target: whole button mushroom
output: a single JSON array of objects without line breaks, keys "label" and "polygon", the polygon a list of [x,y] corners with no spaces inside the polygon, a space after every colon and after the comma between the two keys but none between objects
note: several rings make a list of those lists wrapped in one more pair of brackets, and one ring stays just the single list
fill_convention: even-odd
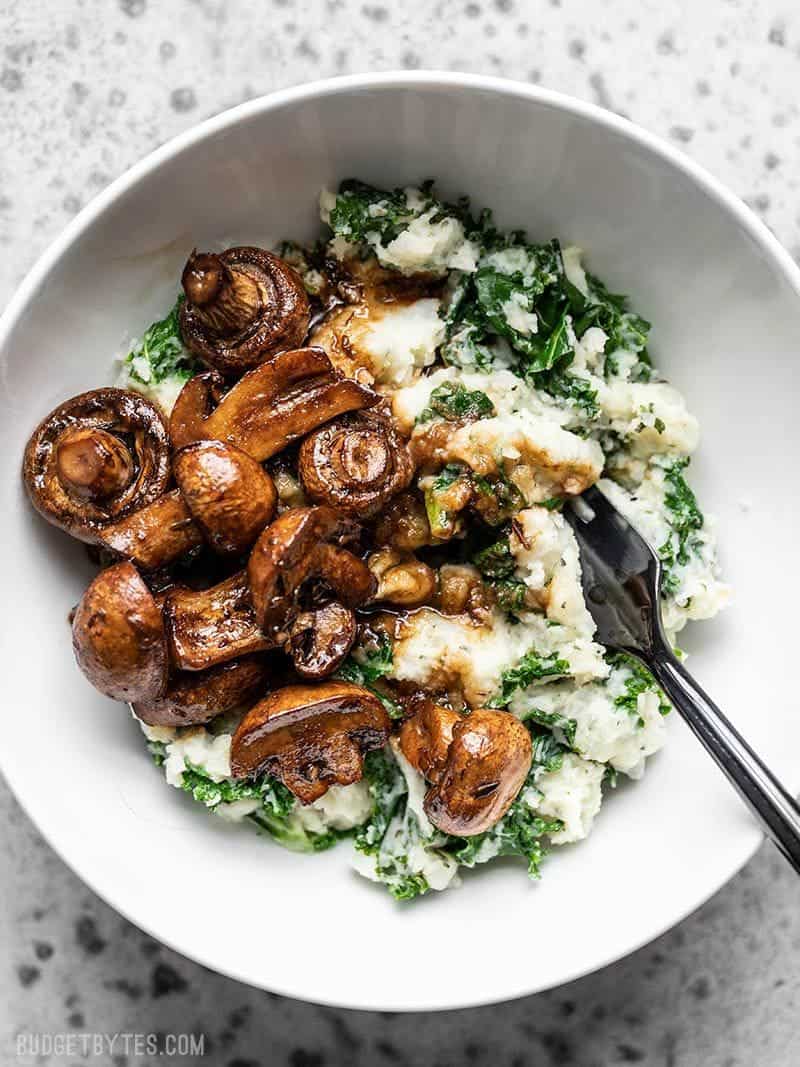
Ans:
[{"label": "whole button mushroom", "polygon": [[277,502],[277,494],[272,480],[252,458],[234,446],[215,441],[201,441],[187,446],[177,453],[173,462],[175,478],[188,509],[210,546],[220,554],[238,554],[249,548],[274,515]]},{"label": "whole button mushroom", "polygon": [[314,685],[293,685],[276,691],[250,709],[238,728],[231,743],[231,767],[234,778],[244,778],[266,772],[278,778],[304,804],[310,804],[326,793],[331,785],[348,785],[362,779],[364,753],[384,746],[389,736],[390,720],[380,700],[364,688],[344,682],[326,682]]},{"label": "whole button mushroom", "polygon": [[46,520],[86,543],[103,544],[106,531],[134,512],[164,496],[171,477],[169,439],[166,426],[158,409],[141,395],[112,387],[83,393],[59,405],[41,422],[27,443],[23,464],[23,480],[32,504]]},{"label": "whole button mushroom", "polygon": [[147,725],[176,727],[203,724],[222,714],[245,706],[264,692],[270,677],[270,669],[264,656],[251,655],[199,672],[177,672],[171,679],[163,696],[134,702],[133,709],[137,717]]},{"label": "whole button mushroom", "polygon": [[184,343],[203,363],[229,377],[240,376],[280,350],[293,348],[302,342],[308,330],[310,311],[308,299],[301,279],[289,265],[273,254],[256,246],[232,247],[219,254],[192,252],[183,271],[182,284],[186,298],[180,309],[180,327]]},{"label": "whole button mushroom", "polygon": [[299,476],[307,496],[315,502],[329,505],[348,515],[359,518],[370,518],[377,514],[392,497],[409,486],[415,468],[406,443],[385,419],[355,414],[348,415],[327,424],[308,436],[301,445],[299,455]]},{"label": "whole button mushroom", "polygon": [[259,462],[263,462],[326,422],[344,413],[374,406],[382,398],[371,389],[336,372],[326,354],[319,348],[301,348],[278,353],[240,379],[219,401],[213,411],[206,413],[214,398],[215,386],[206,378],[200,383],[191,378],[178,397],[171,421],[172,432],[183,445],[194,435],[206,439],[214,439],[235,445]]},{"label": "whole button mushroom", "polygon": [[487,831],[505,815],[526,780],[532,762],[532,744],[530,734],[523,724],[510,713],[491,709],[478,709],[461,718],[452,727],[452,737],[443,766],[437,765],[431,778],[432,784],[424,799],[423,808],[432,824],[444,832],[456,836],[472,836]]},{"label": "whole button mushroom", "polygon": [[90,682],[101,692],[114,699],[128,702],[156,700],[165,693],[168,675],[168,653],[162,614],[153,596],[134,566],[128,562],[122,562],[102,571],[88,587],[74,613],[72,628],[74,652],[79,666]]}]

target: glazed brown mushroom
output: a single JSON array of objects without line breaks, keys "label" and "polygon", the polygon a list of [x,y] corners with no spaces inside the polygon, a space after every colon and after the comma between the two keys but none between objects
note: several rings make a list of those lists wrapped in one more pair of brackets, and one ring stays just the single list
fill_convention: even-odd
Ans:
[{"label": "glazed brown mushroom", "polygon": [[122,562],[102,571],[88,587],[74,613],[72,628],[74,652],[79,666],[88,679],[99,691],[116,700],[129,701],[153,701],[166,691],[168,672],[168,654],[162,615],[153,596],[134,566],[128,562]]},{"label": "glazed brown mushroom", "polygon": [[275,641],[268,639],[259,627],[252,605],[245,572],[239,572],[208,590],[196,591],[180,587],[172,589],[166,594],[163,610],[171,662],[180,670],[201,671],[241,656],[275,647]]},{"label": "glazed brown mushroom", "polygon": [[377,514],[391,498],[410,484],[414,471],[413,461],[404,440],[385,419],[357,414],[351,414],[328,423],[308,436],[301,445],[299,455],[299,476],[308,497],[315,502],[329,505],[348,515],[360,518],[370,518]]},{"label": "glazed brown mushroom", "polygon": [[268,251],[255,247],[246,246],[231,248],[219,254],[193,252],[186,263],[181,279],[186,299],[180,310],[180,327],[184,343],[203,363],[228,377],[241,376],[280,350],[293,348],[302,342],[308,330],[310,311],[308,299],[301,278],[288,264]]},{"label": "glazed brown mushroom", "polygon": [[349,608],[357,608],[374,594],[375,582],[366,564],[341,545],[353,541],[359,536],[360,528],[351,520],[324,506],[288,509],[261,534],[250,555],[247,572],[255,615],[265,634],[277,637],[296,610],[295,596],[303,584],[311,578],[316,578],[327,584],[336,599]]},{"label": "glazed brown mushroom", "polygon": [[452,736],[444,766],[437,766],[433,774],[431,787],[425,796],[423,807],[432,824],[445,833],[457,836],[474,836],[491,828],[505,815],[525,781],[532,761],[532,745],[529,732],[521,722],[509,712],[487,709],[478,709],[461,718],[452,727]]},{"label": "glazed brown mushroom", "polygon": [[432,569],[409,553],[404,553],[386,546],[369,556],[367,565],[377,582],[377,588],[372,600],[376,602],[385,602],[408,608],[420,606],[430,601],[436,593],[436,575]]},{"label": "glazed brown mushroom", "polygon": [[216,552],[223,554],[241,553],[252,545],[260,533],[273,517],[277,502],[277,494],[272,480],[251,457],[234,446],[215,441],[201,441],[187,446],[177,453],[173,462],[175,478],[189,512],[207,541]]},{"label": "glazed brown mushroom", "polygon": [[264,692],[270,676],[268,664],[263,656],[253,655],[221,664],[206,671],[194,672],[177,672],[171,679],[164,695],[150,700],[138,701],[132,705],[137,718],[149,725],[175,727],[205,723],[220,715],[245,706]]},{"label": "glazed brown mushroom", "polygon": [[217,371],[207,371],[196,375],[187,382],[179,393],[170,415],[169,432],[173,448],[177,450],[204,437],[204,421],[219,403],[225,391],[224,378]]},{"label": "glazed brown mushroom", "polygon": [[210,414],[204,415],[212,395],[207,381],[200,386],[191,378],[180,395],[176,405],[180,420],[179,436],[183,444],[192,433],[202,438],[219,440],[237,446],[261,463],[326,422],[344,413],[373,406],[380,401],[380,396],[368,387],[343,377],[334,370],[326,354],[318,348],[301,348],[281,352],[247,374],[223,396],[218,405]]},{"label": "glazed brown mushroom", "polygon": [[343,663],[356,639],[357,633],[356,617],[352,611],[334,600],[314,610],[301,612],[291,624],[287,649],[291,654],[295,670],[302,678],[319,679],[329,676]]},{"label": "glazed brown mushroom", "polygon": [[381,701],[365,689],[345,682],[325,682],[314,685],[294,685],[278,690],[256,705],[245,716],[235,734],[231,746],[231,766],[233,777],[242,778],[267,772],[276,777],[305,805],[325,794],[332,784],[347,785],[359,781],[363,774],[363,759],[366,752],[383,746],[389,737],[390,721]]},{"label": "glazed brown mushroom", "polygon": [[407,761],[429,781],[438,780],[446,765],[449,748],[453,738],[453,729],[462,717],[459,713],[450,708],[435,703],[430,698],[425,698],[412,716],[404,721],[400,729],[398,737],[401,750]]},{"label": "glazed brown mushroom", "polygon": [[86,543],[103,544],[106,529],[161,497],[168,487],[170,476],[169,438],[163,418],[154,405],[137,393],[114,388],[105,388],[81,394],[61,404],[40,423],[27,444],[23,465],[23,479],[32,504],[46,520]]},{"label": "glazed brown mushroom", "polygon": [[172,490],[150,504],[134,512],[118,522],[108,525],[98,539],[106,548],[133,563],[142,570],[150,571],[168,564],[185,556],[202,545],[203,541],[202,533],[194,521],[180,490]]}]

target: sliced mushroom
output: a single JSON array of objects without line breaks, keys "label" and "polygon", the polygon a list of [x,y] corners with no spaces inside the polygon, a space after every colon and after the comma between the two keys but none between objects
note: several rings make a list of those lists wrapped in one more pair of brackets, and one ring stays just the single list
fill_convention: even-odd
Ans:
[{"label": "sliced mushroom", "polygon": [[99,691],[116,700],[129,701],[146,701],[158,699],[166,690],[168,665],[167,646],[162,615],[153,596],[134,566],[128,562],[121,562],[102,571],[88,587],[74,613],[72,628],[74,652],[79,666],[87,678]]},{"label": "sliced mushroom", "polygon": [[378,544],[389,545],[403,551],[415,551],[432,543],[431,531],[424,502],[412,492],[403,492],[389,502],[377,518],[374,533]]},{"label": "sliced mushroom", "polygon": [[357,633],[356,617],[351,610],[334,601],[316,609],[302,612],[296,617],[290,628],[288,645],[295,669],[301,677],[316,680],[329,676],[343,663],[356,639]]},{"label": "sliced mushroom", "polygon": [[170,476],[169,439],[164,421],[156,407],[139,394],[114,387],[83,393],[61,404],[41,422],[27,444],[23,466],[23,477],[31,502],[46,520],[86,543],[103,543],[104,529],[159,498],[166,491]]},{"label": "sliced mushroom", "polygon": [[279,350],[292,348],[301,343],[307,332],[310,314],[309,303],[301,278],[287,263],[266,250],[247,246],[231,248],[219,254],[193,252],[183,270],[182,283],[186,298],[180,312],[181,333],[187,348],[208,366],[228,376],[239,376],[255,367]]},{"label": "sliced mushroom", "polygon": [[231,747],[231,769],[235,778],[254,776],[265,771],[278,778],[302,803],[308,804],[325,794],[330,786],[352,784],[362,778],[364,752],[384,746],[389,736],[390,720],[380,700],[365,689],[345,682],[326,682],[314,685],[294,685],[275,691],[250,710],[235,733]]},{"label": "sliced mushroom", "polygon": [[208,371],[196,375],[187,382],[179,393],[170,415],[169,430],[173,448],[177,450],[204,437],[204,421],[219,403],[225,391],[224,379],[217,371]]},{"label": "sliced mushroom", "polygon": [[206,723],[220,715],[245,706],[258,696],[263,694],[270,676],[269,667],[264,656],[254,655],[224,663],[205,671],[195,672],[179,672],[172,678],[164,695],[156,699],[134,702],[133,709],[138,718],[148,725],[176,727]]},{"label": "sliced mushroom", "polygon": [[395,495],[410,484],[414,471],[412,459],[405,442],[385,419],[351,414],[326,424],[307,437],[301,445],[299,455],[299,475],[306,493],[311,500],[335,507],[344,513],[359,518],[371,518]]},{"label": "sliced mushroom", "polygon": [[430,601],[436,593],[436,575],[432,569],[409,553],[403,553],[386,545],[368,557],[367,566],[377,581],[377,587],[373,600],[377,602],[386,602],[405,607],[417,607]]},{"label": "sliced mushroom", "polygon": [[[302,348],[279,353],[246,375],[226,393],[214,411],[205,418],[192,418],[182,393],[180,399],[184,429],[194,425],[203,438],[219,440],[236,445],[259,462],[266,460],[324,423],[346,412],[373,406],[379,402],[380,396],[368,387],[343,377],[333,369],[329,359],[321,349]],[[193,391],[188,399],[198,404],[202,391]],[[184,392],[192,386],[191,379],[184,388]]]},{"label": "sliced mushroom", "polygon": [[262,533],[252,551],[248,564],[248,578],[255,615],[266,634],[277,635],[285,626],[296,607],[295,596],[302,584],[312,578],[318,578],[328,585],[336,599],[349,608],[356,608],[371,597],[375,589],[375,582],[366,564],[340,545],[356,539],[361,531],[358,525],[327,507],[289,508]]},{"label": "sliced mushroom", "polygon": [[448,752],[453,736],[453,729],[462,717],[459,713],[450,708],[435,703],[430,698],[424,698],[415,713],[403,722],[399,732],[399,741],[402,752],[411,765],[429,781],[436,781],[443,771],[447,760]]},{"label": "sliced mushroom", "polygon": [[189,511],[210,545],[217,552],[227,554],[241,553],[250,547],[274,515],[277,498],[274,482],[251,457],[234,446],[216,441],[201,441],[187,446],[177,453],[173,462],[175,477]]},{"label": "sliced mushroom", "polygon": [[275,642],[268,639],[259,627],[252,605],[245,572],[241,572],[207,590],[197,591],[179,587],[169,590],[163,606],[171,662],[181,670],[200,671],[241,656],[275,647]]},{"label": "sliced mushroom", "polygon": [[431,787],[425,797],[423,807],[431,822],[441,831],[456,836],[474,836],[491,828],[506,814],[526,779],[532,761],[532,745],[529,732],[517,718],[508,712],[478,708],[452,726],[452,737],[444,766],[434,772]]}]

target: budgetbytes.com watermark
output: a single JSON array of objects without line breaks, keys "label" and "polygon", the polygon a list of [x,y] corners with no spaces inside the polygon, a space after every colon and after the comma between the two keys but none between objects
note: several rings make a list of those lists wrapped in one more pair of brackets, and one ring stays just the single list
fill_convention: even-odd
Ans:
[{"label": "budgetbytes.com watermark", "polygon": [[21,1032],[16,1037],[16,1057],[21,1064],[39,1062],[41,1057],[57,1056],[62,1057],[80,1056],[84,1058],[101,1057],[106,1060],[118,1055],[128,1057],[157,1056],[170,1057],[184,1056],[201,1057],[205,1054],[205,1035],[201,1033],[168,1033],[118,1032],[113,1034],[93,1032],[73,1032],[51,1033]]}]

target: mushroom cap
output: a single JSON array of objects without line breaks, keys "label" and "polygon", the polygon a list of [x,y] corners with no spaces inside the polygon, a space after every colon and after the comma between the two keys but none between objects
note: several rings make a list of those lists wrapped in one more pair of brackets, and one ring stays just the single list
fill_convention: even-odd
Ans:
[{"label": "mushroom cap", "polygon": [[236,447],[217,441],[199,441],[185,447],[174,456],[173,465],[175,477],[189,511],[212,548],[219,553],[238,554],[249,548],[273,516],[277,501],[277,494],[271,478],[256,461]]},{"label": "mushroom cap", "polygon": [[530,734],[523,724],[509,712],[487,709],[477,709],[454,724],[446,761],[424,799],[424,809],[433,825],[444,832],[456,836],[472,836],[486,831],[498,822],[509,809],[526,779],[532,760],[532,744]]},{"label": "mushroom cap", "polygon": [[251,596],[257,619],[265,632],[272,633],[283,626],[293,606],[293,598],[302,583],[312,577],[319,577],[326,581],[340,601],[347,607],[354,608],[365,602],[374,593],[375,581],[365,563],[339,545],[343,542],[356,540],[360,533],[359,526],[327,506],[289,508],[261,534],[250,555],[247,572]]},{"label": "mushroom cap", "polygon": [[171,679],[164,695],[150,700],[138,701],[132,705],[137,718],[148,725],[176,727],[206,723],[220,715],[245,706],[265,689],[270,676],[270,669],[264,656],[253,655],[221,664],[206,671],[194,672],[179,672]]},{"label": "mushroom cap", "polygon": [[167,685],[168,658],[164,625],[161,613],[152,594],[134,566],[128,562],[122,562],[102,571],[88,587],[76,609],[72,623],[73,647],[79,667],[96,689],[113,699],[131,702],[153,700],[163,695]]},{"label": "mushroom cap", "polygon": [[266,250],[250,246],[232,247],[220,254],[192,253],[184,269],[182,281],[187,298],[180,309],[180,327],[184,342],[191,352],[209,367],[227,376],[238,376],[258,365],[279,350],[293,348],[302,342],[308,330],[310,306],[301,278],[286,262]]},{"label": "mushroom cap", "polygon": [[318,680],[330,675],[344,662],[357,637],[357,622],[353,612],[340,603],[334,601],[313,610],[302,612],[296,617],[291,626],[288,646],[296,672],[303,678]]},{"label": "mushroom cap", "polygon": [[312,685],[294,685],[278,690],[256,705],[245,716],[235,734],[231,746],[231,766],[233,776],[238,778],[256,775],[265,771],[281,779],[286,787],[306,805],[326,793],[331,784],[349,785],[363,777],[363,753],[384,746],[390,733],[390,720],[380,700],[364,688],[345,682],[331,681]]},{"label": "mushroom cap", "polygon": [[166,491],[171,476],[168,433],[164,420],[155,406],[139,394],[117,388],[104,388],[81,394],[62,403],[39,424],[27,444],[23,464],[23,479],[32,504],[46,520],[81,540],[91,543],[101,542],[104,528],[154,501]]},{"label": "mushroom cap", "polygon": [[344,513],[360,518],[371,518],[395,495],[410,484],[414,471],[411,455],[404,440],[385,419],[351,413],[328,423],[309,435],[302,443],[299,454],[299,476],[306,493],[311,500],[335,507]]},{"label": "mushroom cap", "polygon": [[367,559],[367,565],[377,581],[377,589],[372,599],[376,602],[385,602],[407,608],[418,607],[431,601],[437,592],[437,584],[435,572],[426,564],[411,554],[398,551],[385,545]]}]

